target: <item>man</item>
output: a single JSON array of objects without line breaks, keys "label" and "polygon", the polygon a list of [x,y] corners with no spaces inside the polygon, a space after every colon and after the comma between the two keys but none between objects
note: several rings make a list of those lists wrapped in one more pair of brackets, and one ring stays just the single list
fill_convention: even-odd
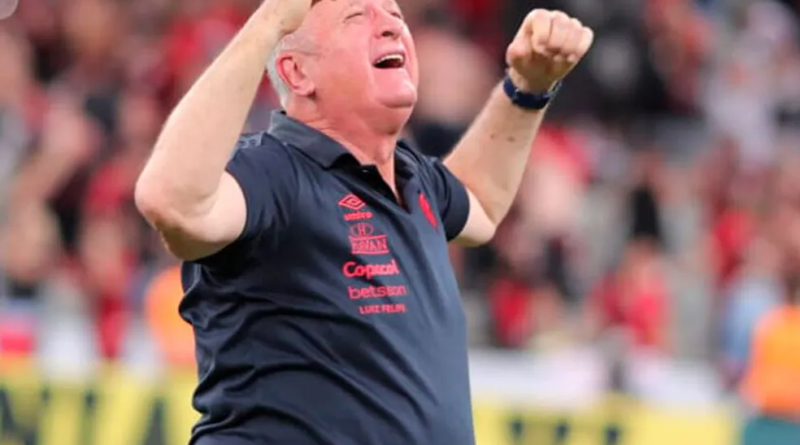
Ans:
[{"label": "man", "polygon": [[[417,62],[412,40],[395,0],[318,0],[269,0],[262,4],[235,38],[185,96],[168,119],[136,189],[137,206],[162,235],[171,251],[186,261],[183,272],[185,294],[180,313],[194,326],[200,381],[193,404],[203,415],[193,432],[193,445],[370,445],[374,444],[457,445],[474,444],[467,364],[466,323],[446,249],[449,239],[472,245],[488,241],[513,202],[531,145],[552,92],[590,47],[592,32],[560,12],[533,11],[508,49],[509,75],[445,165],[420,155],[397,139],[416,102]],[[236,144],[268,56],[285,111],[274,115],[270,131],[243,137]]]}]

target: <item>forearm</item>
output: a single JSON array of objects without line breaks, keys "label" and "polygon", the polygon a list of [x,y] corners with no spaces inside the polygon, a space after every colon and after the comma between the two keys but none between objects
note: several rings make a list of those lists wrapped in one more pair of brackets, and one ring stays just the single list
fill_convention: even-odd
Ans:
[{"label": "forearm", "polygon": [[201,213],[213,205],[213,198],[242,130],[263,75],[266,61],[282,35],[266,14],[256,13],[190,89],[170,115],[156,143],[152,156],[144,170],[137,186],[137,193],[156,197],[162,205],[179,214]]},{"label": "forearm", "polygon": [[492,93],[485,107],[452,153],[444,162],[447,166],[476,197],[488,217],[495,225],[499,224],[509,211],[519,188],[529,157],[531,147],[544,116],[544,111],[528,111],[513,105],[499,86]]}]

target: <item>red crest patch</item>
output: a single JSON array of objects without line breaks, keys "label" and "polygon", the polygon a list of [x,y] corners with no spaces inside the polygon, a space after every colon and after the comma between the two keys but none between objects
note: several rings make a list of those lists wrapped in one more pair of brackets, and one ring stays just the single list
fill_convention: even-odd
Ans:
[{"label": "red crest patch", "polygon": [[420,192],[419,197],[419,205],[423,213],[430,223],[434,229],[438,228],[438,221],[425,194]]}]

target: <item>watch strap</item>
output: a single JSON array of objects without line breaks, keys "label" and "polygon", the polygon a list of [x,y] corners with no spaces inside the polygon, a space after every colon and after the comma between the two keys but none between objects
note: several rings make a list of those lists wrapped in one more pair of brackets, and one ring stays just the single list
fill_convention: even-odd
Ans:
[{"label": "watch strap", "polygon": [[529,93],[521,91],[513,82],[510,76],[506,75],[503,84],[504,91],[514,105],[527,110],[542,110],[547,106],[559,91],[562,83],[561,81],[557,82],[549,92],[541,94]]}]

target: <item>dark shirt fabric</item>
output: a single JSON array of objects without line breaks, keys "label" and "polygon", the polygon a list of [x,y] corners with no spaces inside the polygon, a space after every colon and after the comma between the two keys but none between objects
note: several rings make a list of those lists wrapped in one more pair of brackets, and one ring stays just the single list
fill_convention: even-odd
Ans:
[{"label": "dark shirt fabric", "polygon": [[437,160],[424,156],[400,141],[395,154],[397,180],[403,203],[399,204],[374,167],[360,164],[340,144],[284,114],[274,114],[270,131],[244,136],[227,169],[242,187],[247,205],[246,227],[238,240],[212,256],[183,265],[184,298],[179,311],[195,330],[199,381],[192,404],[203,415],[193,431],[192,445],[474,445],[467,357],[466,321],[446,242],[461,233],[470,207],[465,187]]}]

